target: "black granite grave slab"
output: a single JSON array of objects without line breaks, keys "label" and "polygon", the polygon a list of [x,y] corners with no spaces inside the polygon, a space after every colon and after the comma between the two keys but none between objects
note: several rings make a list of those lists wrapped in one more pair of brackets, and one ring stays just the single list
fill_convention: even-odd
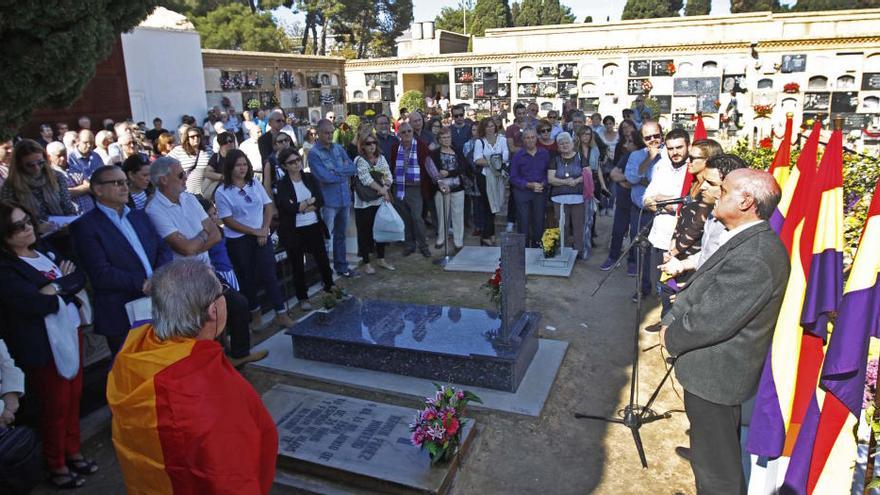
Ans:
[{"label": "black granite grave slab", "polygon": [[351,297],[326,314],[313,313],[286,332],[293,338],[294,357],[435,380],[515,392],[537,350],[539,313],[522,312],[509,340],[500,338],[501,318],[495,311],[455,307],[410,304],[380,300],[361,300]]},{"label": "black granite grave slab", "polygon": [[279,435],[278,472],[275,483],[284,485],[292,477],[284,476],[285,472],[309,475],[336,483],[382,493],[416,493],[441,494],[447,491],[461,456],[468,448],[475,434],[473,420],[468,420],[462,432],[460,454],[449,463],[431,466],[428,453],[411,444],[408,423],[414,419],[417,410],[384,404],[285,385],[276,385],[263,395],[263,401],[276,423]]}]

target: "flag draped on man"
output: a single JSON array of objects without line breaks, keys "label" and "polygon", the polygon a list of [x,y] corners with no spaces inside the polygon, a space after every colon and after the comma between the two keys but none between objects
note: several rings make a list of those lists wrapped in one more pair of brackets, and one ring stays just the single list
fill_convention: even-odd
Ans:
[{"label": "flag draped on man", "polygon": [[[107,397],[112,413],[113,442],[129,494],[159,495],[177,493],[267,494],[273,483],[278,442],[276,426],[253,389],[223,355],[222,347],[214,340],[158,340],[153,333],[151,324],[145,324],[131,330],[108,378]],[[259,480],[252,475],[259,472]]]},{"label": "flag draped on man", "polygon": [[771,218],[771,226],[777,231],[791,258],[791,270],[787,287],[774,332],[772,344],[766,358],[758,390],[751,422],[749,427],[748,452],[767,457],[790,455],[805,408],[799,412],[795,403],[795,391],[797,387],[803,330],[801,319],[813,254],[814,238],[804,238],[815,232],[815,223],[811,226],[806,225],[811,203],[818,204],[821,199],[818,188],[812,187],[816,177],[816,157],[821,126],[817,123],[802,151],[795,167],[785,185],[779,205]]},{"label": "flag draped on man", "polygon": [[[844,240],[842,131],[837,130],[832,135],[826,148],[813,189],[818,192],[820,199],[816,204],[811,204],[806,217],[806,226],[814,228],[812,258],[801,318],[803,331],[791,425],[800,425],[798,429],[790,428],[786,444],[795,442],[781,493],[812,493],[815,481],[811,487],[808,478],[812,478],[811,461],[814,451],[820,417],[820,405],[826,396],[821,388],[817,388],[827,334],[829,313],[837,312],[843,290],[843,252]],[[846,482],[841,485],[839,477],[834,488],[828,493],[844,490],[851,482],[851,470],[847,469]],[[807,238],[811,235],[805,230],[802,238]],[[855,447],[851,454],[854,461]]]},{"label": "flag draped on man", "polygon": [[784,135],[777,150],[773,161],[768,171],[772,174],[781,188],[783,188],[789,176],[790,170],[791,142],[793,127],[793,116],[789,113],[786,119],[786,123]]}]

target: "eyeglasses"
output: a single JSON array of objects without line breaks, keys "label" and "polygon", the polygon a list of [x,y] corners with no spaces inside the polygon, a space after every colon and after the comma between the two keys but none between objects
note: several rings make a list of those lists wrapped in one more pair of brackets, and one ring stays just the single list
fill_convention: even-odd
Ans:
[{"label": "eyeglasses", "polygon": [[126,186],[128,185],[128,181],[125,179],[121,179],[117,180],[108,180],[102,181],[97,184],[101,185],[112,184],[117,187],[121,187]]},{"label": "eyeglasses", "polygon": [[281,138],[283,139],[278,139],[275,141],[277,145],[278,144],[283,144],[287,143],[287,144],[291,143],[291,140],[287,138]]},{"label": "eyeglasses", "polygon": [[187,175],[186,171],[182,171],[177,175],[178,179],[182,180],[185,179]]},{"label": "eyeglasses", "polygon": [[253,202],[253,200],[247,193],[244,189],[240,189],[239,191],[239,195],[243,197],[245,201],[245,202],[249,204]]},{"label": "eyeglasses", "polygon": [[460,118],[464,117],[464,114],[459,113],[457,114],[453,114],[453,117],[456,118]]},{"label": "eyeglasses", "polygon": [[658,134],[653,134],[645,136],[643,136],[644,141],[657,140],[661,140],[663,136],[661,133],[656,133]]},{"label": "eyeglasses", "polygon": [[547,128],[541,128],[543,129],[538,129],[538,132],[541,133],[547,133],[551,132],[551,129]]},{"label": "eyeglasses", "polygon": [[11,225],[11,230],[13,234],[16,234],[25,231],[29,225],[33,228],[34,224],[30,217],[28,217],[18,222],[13,222]]},{"label": "eyeglasses", "polygon": [[297,158],[292,158],[284,162],[285,165],[292,165],[296,164],[301,163],[301,159]]},{"label": "eyeglasses", "polygon": [[708,158],[701,156],[697,156],[691,155],[689,156],[691,160],[691,161],[696,160],[705,160]]},{"label": "eyeglasses", "polygon": [[191,135],[187,135],[188,139],[192,139],[196,138],[197,139],[201,139],[201,136],[197,134],[193,134]]},{"label": "eyeglasses", "polygon": [[24,166],[29,167],[33,167],[35,166],[41,168],[46,165],[46,160],[41,158],[41,159],[36,160],[24,163]]}]

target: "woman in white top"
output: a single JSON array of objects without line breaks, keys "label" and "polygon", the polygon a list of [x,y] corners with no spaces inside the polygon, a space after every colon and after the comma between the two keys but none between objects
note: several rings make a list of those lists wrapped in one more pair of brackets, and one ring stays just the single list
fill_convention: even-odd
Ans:
[{"label": "woman in white top", "polygon": [[111,157],[108,148],[113,141],[113,135],[110,131],[102,130],[95,135],[95,147],[94,151],[99,155],[105,165],[109,165],[111,162]]},{"label": "woman in white top", "polygon": [[260,182],[253,179],[253,168],[245,153],[234,148],[227,155],[223,165],[224,177],[223,184],[216,189],[215,197],[218,213],[226,228],[227,249],[243,293],[248,300],[254,329],[261,324],[260,302],[256,295],[261,284],[276,312],[273,323],[288,328],[294,324],[285,311],[285,305],[277,279],[274,246],[270,239],[270,224],[274,210],[271,200]]},{"label": "woman in white top", "polygon": [[493,118],[487,117],[480,122],[477,132],[478,137],[474,145],[474,164],[478,167],[477,180],[481,195],[480,200],[483,204],[483,210],[484,214],[481,235],[481,245],[490,246],[495,245],[495,216],[500,210],[503,203],[505,177],[503,171],[509,162],[509,153],[506,140],[503,136],[499,137],[497,124]]},{"label": "woman in white top", "polygon": [[186,191],[197,195],[202,193],[202,184],[204,176],[210,157],[210,153],[204,150],[202,132],[198,127],[186,125],[182,125],[180,131],[182,140],[181,144],[174,148],[169,155],[179,161],[182,168],[187,174],[186,185]]},{"label": "woman in white top", "polygon": [[391,203],[390,188],[393,182],[393,178],[390,169],[386,160],[379,150],[377,138],[368,131],[358,137],[358,149],[359,153],[354,162],[357,168],[357,180],[361,185],[374,191],[375,200],[372,196],[362,197],[363,192],[359,190],[360,186],[356,185],[354,197],[354,204],[359,256],[363,259],[365,273],[372,275],[375,271],[370,262],[370,255],[375,244],[377,259],[377,265],[388,270],[395,270],[385,259],[385,243],[373,241],[373,225],[378,210],[383,201]]},{"label": "woman in white top", "polygon": [[[583,196],[584,180],[584,173],[588,168],[586,164],[588,159],[575,151],[572,136],[566,132],[561,132],[556,138],[559,155],[550,162],[547,173],[548,181],[551,187],[550,194],[557,218],[560,218],[560,213],[564,211],[566,231],[571,231],[573,239],[574,249],[579,253],[583,250],[584,214],[584,200]],[[586,125],[583,129],[590,129]]]}]

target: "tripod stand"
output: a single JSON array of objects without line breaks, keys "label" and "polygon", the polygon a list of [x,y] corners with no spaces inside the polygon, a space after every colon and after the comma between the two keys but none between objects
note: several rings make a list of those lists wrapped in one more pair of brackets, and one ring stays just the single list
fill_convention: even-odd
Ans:
[{"label": "tripod stand", "polygon": [[642,425],[662,419],[667,419],[671,417],[671,413],[667,412],[660,414],[654,412],[651,408],[665,382],[669,377],[674,367],[674,362],[668,368],[663,378],[645,405],[639,405],[636,397],[639,368],[639,334],[642,311],[642,301],[643,297],[641,288],[642,278],[645,269],[644,262],[645,255],[650,246],[646,233],[650,228],[649,224],[642,228],[616,261],[613,267],[597,286],[590,297],[595,295],[627,256],[633,248],[637,248],[637,275],[636,279],[637,295],[637,311],[634,325],[633,340],[632,376],[630,383],[629,403],[624,407],[622,417],[608,417],[579,413],[574,414],[575,418],[582,419],[590,419],[622,424],[631,430],[636,448],[643,468],[648,466],[639,429]]}]

